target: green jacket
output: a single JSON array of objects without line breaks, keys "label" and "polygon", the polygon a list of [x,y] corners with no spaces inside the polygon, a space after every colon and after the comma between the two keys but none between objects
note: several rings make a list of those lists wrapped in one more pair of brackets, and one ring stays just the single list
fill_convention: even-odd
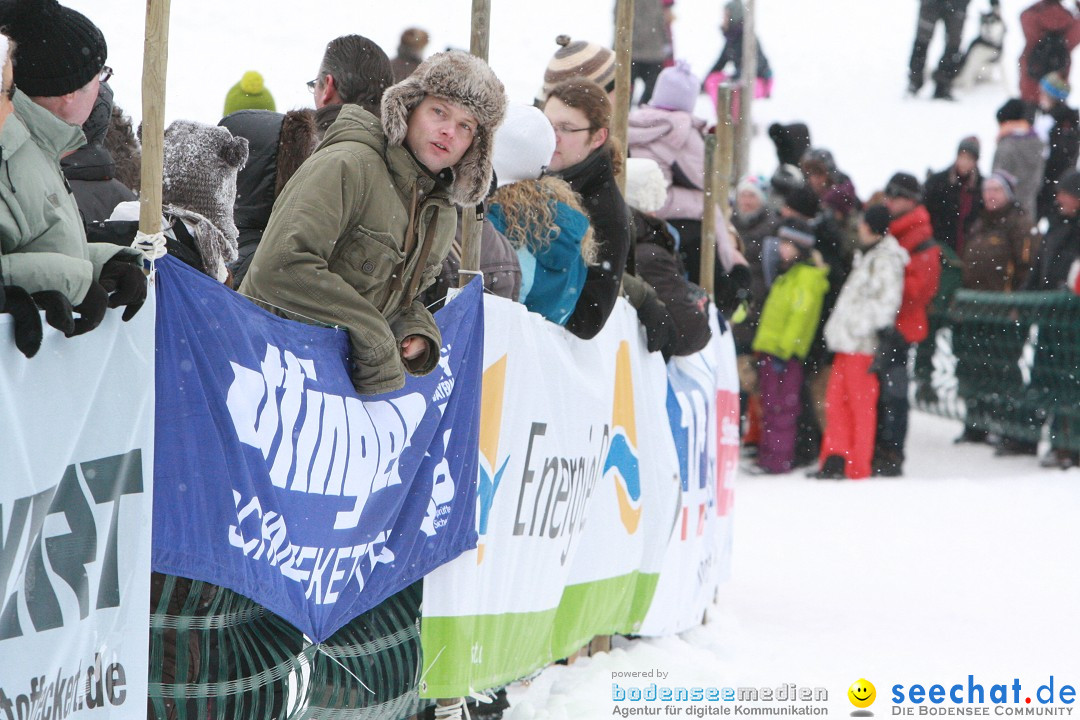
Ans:
[{"label": "green jacket", "polygon": [[756,335],[751,348],[756,352],[764,352],[786,361],[794,356],[805,360],[815,336],[821,313],[824,297],[829,287],[827,266],[799,262],[777,278],[773,284],[765,301]]},{"label": "green jacket", "polygon": [[33,102],[20,91],[16,91],[14,101],[15,111],[8,117],[0,134],[0,281],[5,285],[18,285],[32,293],[47,290],[61,291],[74,306],[82,302],[92,282],[98,280],[102,264],[119,254],[141,257],[137,251],[106,243],[87,244],[83,223],[74,198],[61,170],[60,157],[86,144],[80,128],[64,122]]},{"label": "green jacket", "polygon": [[[389,146],[378,118],[355,105],[345,105],[314,153],[291,178],[276,201],[266,229],[240,290],[270,311],[295,320],[339,326],[348,331],[352,350],[352,382],[360,394],[378,394],[402,388],[406,370],[415,375],[427,374],[437,365],[442,339],[433,317],[417,298],[437,275],[454,239],[457,215],[448,198],[449,189],[429,174],[403,146]],[[400,355],[400,342],[411,334],[429,338],[430,352],[405,364]]]}]

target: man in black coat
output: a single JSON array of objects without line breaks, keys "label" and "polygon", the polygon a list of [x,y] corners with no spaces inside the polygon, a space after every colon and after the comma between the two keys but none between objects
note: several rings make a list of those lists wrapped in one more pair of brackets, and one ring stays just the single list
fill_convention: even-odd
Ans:
[{"label": "man in black coat", "polygon": [[924,203],[930,215],[934,236],[939,243],[952,249],[957,255],[961,255],[969,232],[982,207],[981,187],[982,178],[977,165],[980,149],[978,138],[972,136],[963,139],[959,146],[956,159],[951,167],[931,175],[924,186]]},{"label": "man in black coat", "polygon": [[[963,58],[960,46],[969,0],[921,0],[917,28],[909,65],[909,92],[913,95],[918,93],[924,83],[924,68],[930,43],[937,23],[941,22],[945,29],[945,47],[933,77],[936,87],[933,97],[939,99],[952,100],[951,89],[952,83],[959,71]],[[991,7],[997,8],[999,0],[990,0]]]},{"label": "man in black coat", "polygon": [[1035,263],[1024,286],[1025,290],[1049,291],[1065,288],[1071,263],[1080,255],[1080,172],[1074,169],[1068,171],[1059,178],[1056,199],[1056,209],[1049,217],[1049,227],[1038,252]]}]

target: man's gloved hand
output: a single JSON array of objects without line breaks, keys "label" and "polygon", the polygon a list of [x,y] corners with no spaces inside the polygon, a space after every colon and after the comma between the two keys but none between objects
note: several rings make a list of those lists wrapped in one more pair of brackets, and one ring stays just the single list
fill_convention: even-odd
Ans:
[{"label": "man's gloved hand", "polygon": [[751,275],[747,265],[737,264],[732,266],[731,270],[720,278],[720,285],[715,290],[717,309],[726,317],[730,319],[741,303],[750,301],[751,297],[750,287],[751,283]]},{"label": "man's gloved hand", "polygon": [[676,328],[669,311],[663,302],[654,297],[650,297],[637,309],[638,319],[646,330],[647,348],[650,352],[662,351],[666,361],[669,357],[670,349],[676,338]]},{"label": "man's gloved hand", "polygon": [[114,308],[127,305],[122,317],[125,322],[131,320],[142,306],[147,296],[147,280],[140,264],[125,258],[114,257],[103,265],[99,278],[100,285],[107,293],[111,293],[107,307]]},{"label": "man's gloved hand", "polygon": [[40,315],[32,297],[25,289],[17,286],[2,286],[0,290],[0,311],[12,315],[14,320],[14,338],[17,349],[28,358],[32,357],[39,351],[43,337],[43,330]]},{"label": "man's gloved hand", "polygon": [[74,310],[70,302],[63,293],[53,290],[35,292],[32,297],[38,308],[45,311],[46,322],[52,327],[60,331],[67,337],[71,337],[74,333],[75,323],[73,315]]},{"label": "man's gloved hand", "polygon": [[92,330],[98,326],[104,318],[109,302],[108,292],[98,282],[92,282],[82,302],[73,309],[80,314],[79,319],[75,320],[73,335],[79,335]]}]

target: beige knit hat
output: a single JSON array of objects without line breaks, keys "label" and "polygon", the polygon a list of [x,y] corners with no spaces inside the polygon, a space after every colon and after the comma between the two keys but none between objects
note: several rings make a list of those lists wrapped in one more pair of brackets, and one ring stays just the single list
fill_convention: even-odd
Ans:
[{"label": "beige knit hat", "polygon": [[559,35],[555,41],[560,47],[550,61],[545,72],[543,88],[537,100],[541,102],[545,101],[552,88],[560,82],[578,76],[586,77],[609,91],[608,85],[614,83],[615,71],[615,54],[609,49],[600,45],[580,40],[574,41],[567,35]]}]

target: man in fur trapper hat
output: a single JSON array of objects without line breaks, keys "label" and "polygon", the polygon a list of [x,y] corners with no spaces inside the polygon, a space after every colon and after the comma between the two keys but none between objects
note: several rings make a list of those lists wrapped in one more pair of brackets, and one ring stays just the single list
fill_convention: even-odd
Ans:
[{"label": "man in fur trapper hat", "polygon": [[281,192],[240,291],[273,312],[297,320],[343,326],[349,332],[352,350],[352,380],[359,394],[377,394],[402,388],[406,372],[423,376],[436,367],[442,339],[434,319],[417,297],[438,273],[454,239],[457,214],[453,204],[465,206],[481,202],[491,183],[492,136],[504,116],[506,101],[503,85],[483,60],[461,52],[443,52],[426,59],[409,78],[389,88],[382,97],[381,120],[359,106],[346,104],[313,154]]}]

